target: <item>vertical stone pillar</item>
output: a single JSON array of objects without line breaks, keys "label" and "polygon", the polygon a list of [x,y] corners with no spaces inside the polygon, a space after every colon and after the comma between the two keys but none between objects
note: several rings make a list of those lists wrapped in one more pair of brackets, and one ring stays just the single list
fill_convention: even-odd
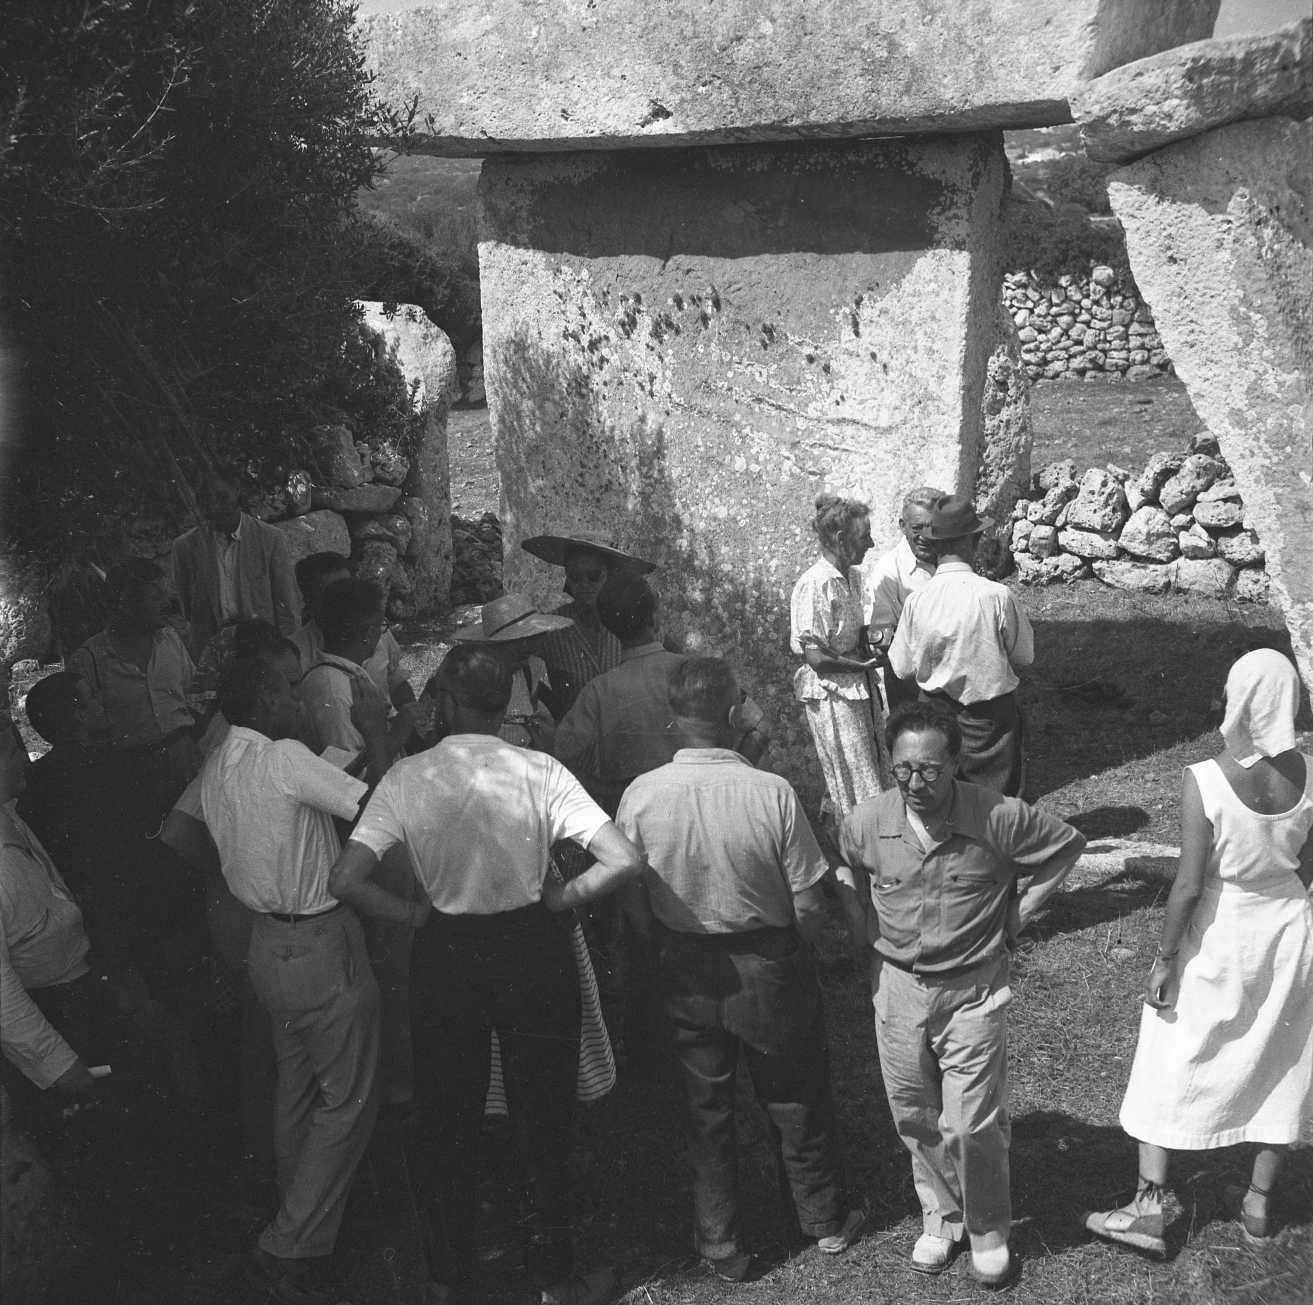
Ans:
[{"label": "vertical stone pillar", "polygon": [[1000,216],[1007,176],[1000,136],[991,135],[490,158],[483,167],[481,265],[486,381],[502,482],[508,587],[553,593],[561,575],[522,554],[519,540],[543,531],[596,527],[658,563],[665,625],[691,647],[725,654],[774,716],[782,769],[814,797],[820,784],[799,712],[791,700],[788,604],[793,581],[817,556],[809,524],[814,496],[824,489],[870,501],[877,547],[892,544],[901,495],[922,482],[971,492],[982,457],[982,397],[998,313]]},{"label": "vertical stone pillar", "polygon": [[1132,271],[1152,308],[1161,335],[1198,414],[1218,440],[1243,494],[1247,515],[1263,545],[1274,594],[1283,609],[1305,684],[1313,687],[1313,212],[1313,122],[1277,117],[1225,126],[1160,150],[1109,175],[1111,207],[1125,227]]}]

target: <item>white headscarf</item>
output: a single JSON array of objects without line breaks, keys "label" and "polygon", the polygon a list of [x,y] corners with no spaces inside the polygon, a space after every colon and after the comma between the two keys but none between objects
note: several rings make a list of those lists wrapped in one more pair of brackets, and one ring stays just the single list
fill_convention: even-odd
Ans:
[{"label": "white headscarf", "polygon": [[1242,656],[1232,667],[1226,680],[1226,711],[1221,731],[1228,752],[1241,767],[1249,768],[1262,758],[1273,756],[1295,748],[1294,720],[1299,706],[1300,680],[1292,661],[1272,649],[1260,649]]}]

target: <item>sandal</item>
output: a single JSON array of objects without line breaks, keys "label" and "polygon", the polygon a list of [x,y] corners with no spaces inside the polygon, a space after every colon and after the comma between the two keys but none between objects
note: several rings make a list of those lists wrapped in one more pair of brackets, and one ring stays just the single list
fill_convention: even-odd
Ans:
[{"label": "sandal", "polygon": [[1239,1221],[1246,1240],[1252,1244],[1260,1245],[1269,1243],[1274,1235],[1271,1226],[1271,1221],[1267,1215],[1255,1216],[1248,1214],[1244,1209],[1244,1199],[1249,1192],[1265,1197],[1269,1196],[1270,1190],[1259,1189],[1251,1183],[1247,1188],[1242,1188],[1238,1185],[1228,1185],[1223,1191],[1223,1203],[1228,1216]]}]

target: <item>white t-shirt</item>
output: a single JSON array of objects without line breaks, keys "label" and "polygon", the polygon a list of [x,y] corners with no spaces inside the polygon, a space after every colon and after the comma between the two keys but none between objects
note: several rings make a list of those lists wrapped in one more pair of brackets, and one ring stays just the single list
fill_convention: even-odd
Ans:
[{"label": "white t-shirt", "polygon": [[540,902],[551,844],[567,838],[585,847],[609,819],[565,767],[547,754],[511,745],[494,736],[478,734],[452,735],[426,752],[397,762],[378,785],[351,837],[381,857],[390,847],[402,842],[435,909],[445,914],[495,914]]},{"label": "white t-shirt", "polygon": [[235,898],[258,912],[314,914],[338,904],[328,889],[328,874],[341,848],[331,817],[352,819],[368,787],[292,739],[272,740],[249,728],[235,726],[207,760],[201,774],[201,811],[219,855],[222,873]]}]

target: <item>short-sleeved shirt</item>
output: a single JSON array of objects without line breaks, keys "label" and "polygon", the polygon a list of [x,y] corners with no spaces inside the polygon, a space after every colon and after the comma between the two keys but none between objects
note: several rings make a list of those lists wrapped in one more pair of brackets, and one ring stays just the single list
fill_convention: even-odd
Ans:
[{"label": "short-sleeved shirt", "polygon": [[[380,637],[374,653],[362,664],[362,668],[385,698],[390,699],[396,688],[408,681],[401,664],[401,648],[391,630],[384,629]],[[315,621],[309,620],[290,637],[298,650],[303,675],[324,658],[322,630]]]},{"label": "short-sleeved shirt", "polygon": [[955,781],[944,841],[927,851],[909,823],[902,795],[895,789],[859,803],[842,823],[839,849],[845,862],[869,875],[869,894],[879,932],[872,945],[886,959],[918,973],[939,974],[967,969],[998,957],[1004,951],[1007,915],[1017,880],[1042,869],[1053,857],[1079,853],[1086,840],[1074,827],[1024,802],[975,785]]},{"label": "short-sleeved shirt", "polygon": [[[860,571],[851,567],[846,576],[823,557],[804,573],[795,584],[790,603],[790,649],[802,655],[808,645],[822,644],[843,656],[855,656],[864,619],[862,603],[862,583]],[[797,701],[819,701],[832,696],[852,700],[865,700],[871,696],[866,672],[838,670],[821,673],[804,663],[795,673],[792,685]]]},{"label": "short-sleeved shirt", "polygon": [[617,816],[618,827],[645,853],[650,867],[645,876],[653,913],[666,928],[685,933],[734,933],[766,927],[786,927],[794,922],[793,896],[817,884],[828,867],[793,788],[782,777],[755,769],[737,752],[716,748],[678,750],[672,762],[637,778],[624,793]]},{"label": "short-sleeved shirt", "polygon": [[200,795],[202,816],[218,851],[222,873],[234,897],[251,909],[266,913],[316,914],[338,904],[328,889],[329,872],[341,849],[332,818],[353,819],[368,787],[291,739],[271,740],[257,731],[235,725],[207,760],[201,774]]},{"label": "short-sleeved shirt", "polygon": [[928,693],[942,693],[964,706],[988,701],[1014,691],[1019,683],[1016,668],[1031,665],[1034,655],[1032,626],[1006,586],[978,575],[963,561],[951,557],[940,561],[934,576],[923,587],[908,596],[889,653],[889,668],[902,679],[914,677],[919,688]]},{"label": "short-sleeved shirt", "polygon": [[307,744],[318,754],[330,746],[358,753],[366,744],[351,718],[353,695],[352,681],[358,678],[373,685],[373,680],[361,665],[336,655],[321,652],[315,664],[305,672],[296,689],[297,696],[303,707]]},{"label": "short-sleeved shirt", "polygon": [[50,1086],[75,1063],[77,1055],[29,997],[28,992],[67,983],[87,974],[89,944],[80,911],[38,839],[17,814],[12,801],[0,809],[0,1040],[4,1055],[41,1089]]},{"label": "short-sleeved shirt", "polygon": [[869,627],[888,629],[896,627],[908,596],[923,587],[935,574],[935,565],[924,562],[916,556],[905,538],[900,538],[895,547],[884,554],[877,555],[874,550],[869,551],[860,568],[863,585],[863,607],[865,622]]},{"label": "short-sleeved shirt", "polygon": [[491,734],[456,734],[424,752],[395,763],[377,787],[351,837],[380,857],[393,846],[404,843],[417,876],[436,910],[444,914],[489,915],[518,909],[540,902],[552,844],[565,839],[586,847],[609,819],[562,764],[546,754],[510,744]]},{"label": "short-sleeved shirt", "polygon": [[151,654],[145,670],[119,656],[107,632],[97,633],[72,655],[67,668],[86,682],[94,708],[102,715],[110,749],[120,750],[157,742],[178,730],[191,727],[195,721],[186,699],[192,689],[195,673],[193,661],[177,631],[169,625],[155,632]]},{"label": "short-sleeved shirt", "polygon": [[686,658],[654,642],[624,650],[620,666],[589,681],[558,727],[554,748],[559,759],[586,782],[606,802],[616,802],[632,779],[672,760],[680,742],[673,730],[668,696],[670,673]]}]

